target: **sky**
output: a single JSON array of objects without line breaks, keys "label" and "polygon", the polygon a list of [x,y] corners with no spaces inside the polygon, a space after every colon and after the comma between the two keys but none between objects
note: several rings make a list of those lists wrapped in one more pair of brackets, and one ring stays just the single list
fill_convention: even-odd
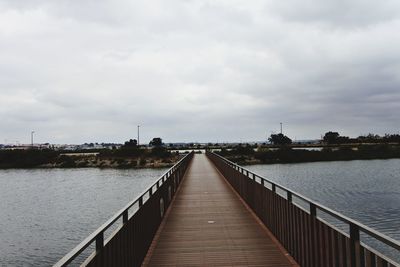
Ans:
[{"label": "sky", "polygon": [[320,138],[325,132],[332,130],[348,136],[357,136],[372,133],[399,133],[400,119],[400,1],[340,0],[251,0],[146,0],[0,0],[0,143],[30,143],[31,131],[35,131],[35,142],[46,143],[122,142],[137,136],[137,125],[140,125],[140,142],[147,142],[154,137],[160,137],[166,142],[244,142],[265,140],[270,134],[279,132],[282,121],[284,134],[295,140]]}]

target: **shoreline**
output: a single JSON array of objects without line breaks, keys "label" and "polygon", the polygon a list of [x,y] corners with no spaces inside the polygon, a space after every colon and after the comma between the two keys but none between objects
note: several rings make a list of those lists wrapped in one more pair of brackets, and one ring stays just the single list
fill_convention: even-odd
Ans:
[{"label": "shoreline", "polygon": [[73,156],[61,155],[55,159],[49,160],[45,160],[36,164],[28,164],[25,162],[10,162],[0,165],[0,169],[4,170],[11,169],[67,169],[88,168],[111,169],[138,169],[151,168],[155,169],[172,167],[182,157],[179,155],[170,155],[170,156],[161,158],[157,157],[139,157],[135,158],[125,157],[105,157],[89,155],[79,156]]},{"label": "shoreline", "polygon": [[277,150],[261,150],[255,151],[250,148],[245,147],[241,147],[235,150],[218,152],[218,154],[240,165],[271,164],[281,164],[300,163],[319,162],[340,161],[363,160],[388,159],[396,159],[400,158],[400,148],[388,146],[377,146],[373,147],[342,148],[337,150],[327,149],[320,151],[301,150],[284,147]]},{"label": "shoreline", "polygon": [[342,162],[355,161],[359,160],[359,161],[380,160],[400,159],[400,157],[380,158],[371,158],[365,159],[361,158],[347,159],[340,159],[324,160],[320,160],[300,161],[293,161],[289,162],[285,161],[280,161],[266,162],[258,160],[244,161],[236,161],[236,160],[229,157],[227,157],[227,159],[241,166],[263,165],[287,164],[300,164],[305,163],[326,162]]}]

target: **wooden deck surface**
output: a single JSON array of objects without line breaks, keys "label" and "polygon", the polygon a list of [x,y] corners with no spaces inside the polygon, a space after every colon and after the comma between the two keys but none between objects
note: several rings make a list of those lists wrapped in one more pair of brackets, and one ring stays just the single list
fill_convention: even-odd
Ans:
[{"label": "wooden deck surface", "polygon": [[143,264],[145,266],[298,266],[259,221],[219,173],[204,154],[195,156],[174,200],[163,221]]}]

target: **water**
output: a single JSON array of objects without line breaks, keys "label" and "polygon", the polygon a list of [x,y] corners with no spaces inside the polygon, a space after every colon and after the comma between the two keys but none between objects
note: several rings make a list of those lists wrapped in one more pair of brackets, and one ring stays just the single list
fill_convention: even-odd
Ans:
[{"label": "water", "polygon": [[61,258],[124,206],[139,195],[159,177],[167,169],[132,169],[126,170],[108,169],[104,170],[92,168],[94,169],[64,169],[0,170],[0,266],[50,266]]},{"label": "water", "polygon": [[[315,201],[358,221],[396,240],[400,240],[400,159],[391,159],[389,160],[365,160],[292,164],[255,165],[246,167],[250,170],[270,180],[280,184]],[[400,262],[399,252],[389,251],[379,243],[377,248],[389,254]],[[362,234],[363,241],[371,245],[370,240]]]}]

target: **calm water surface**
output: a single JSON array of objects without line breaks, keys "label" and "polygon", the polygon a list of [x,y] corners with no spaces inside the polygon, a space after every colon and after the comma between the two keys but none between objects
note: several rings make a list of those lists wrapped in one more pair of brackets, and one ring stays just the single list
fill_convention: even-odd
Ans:
[{"label": "calm water surface", "polygon": [[103,170],[102,169],[56,169],[46,170],[42,169],[26,170],[0,170],[0,266],[51,266],[130,201],[136,197],[156,180],[167,169],[113,170]]},{"label": "calm water surface", "polygon": [[[313,200],[341,213],[397,240],[400,240],[400,159],[391,159],[389,160],[366,160],[288,164],[259,165],[247,166],[247,168],[262,176],[282,185]],[[399,252],[392,251],[390,255],[400,261]],[[378,244],[378,249],[387,252],[386,248]]]}]

